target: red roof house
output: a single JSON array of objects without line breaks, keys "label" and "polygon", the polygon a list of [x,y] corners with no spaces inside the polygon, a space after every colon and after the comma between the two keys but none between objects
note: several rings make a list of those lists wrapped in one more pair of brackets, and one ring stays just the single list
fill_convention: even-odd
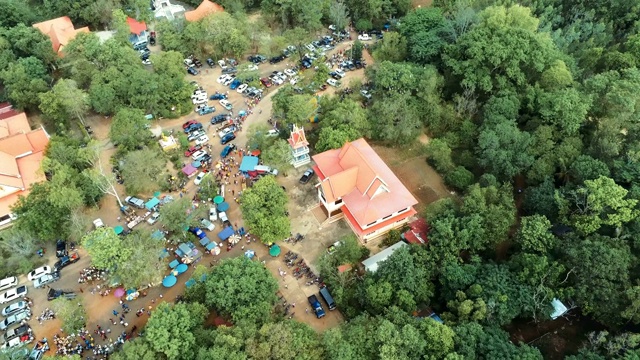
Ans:
[{"label": "red roof house", "polygon": [[415,244],[426,244],[428,241],[427,234],[428,236],[429,227],[425,219],[419,218],[411,222],[407,225],[411,228],[401,235],[407,242]]},{"label": "red roof house", "polygon": [[39,30],[51,40],[54,52],[60,54],[63,49],[70,41],[74,39],[77,34],[83,32],[88,33],[90,32],[88,27],[84,27],[79,29],[75,29],[73,24],[68,16],[65,16],[49,20],[42,22],[33,24],[33,26]]},{"label": "red roof house", "polygon": [[340,213],[360,240],[364,242],[384,235],[390,230],[403,226],[416,212],[413,207],[418,202],[391,170],[369,145],[363,138],[347,143],[341,148],[327,151],[312,157],[315,162],[314,169],[320,181],[317,185],[320,203],[330,218]]},{"label": "red roof house", "polygon": [[40,170],[40,164],[44,157],[44,152],[49,141],[49,136],[43,128],[31,130],[25,113],[18,114],[0,119],[0,226],[11,222],[11,206],[17,201],[19,196],[25,196],[29,193],[31,185],[45,179]]},{"label": "red roof house", "polygon": [[215,3],[208,0],[203,0],[201,4],[195,9],[191,11],[187,11],[184,15],[186,20],[190,22],[198,21],[213,13],[219,12],[223,12],[224,10],[220,5]]}]

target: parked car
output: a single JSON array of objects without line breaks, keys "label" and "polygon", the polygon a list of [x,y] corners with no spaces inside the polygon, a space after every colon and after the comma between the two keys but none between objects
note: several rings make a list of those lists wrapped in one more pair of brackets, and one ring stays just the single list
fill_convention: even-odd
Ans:
[{"label": "parked car", "polygon": [[144,209],[145,202],[141,199],[137,198],[133,196],[128,196],[125,198],[125,202],[140,209]]},{"label": "parked car", "polygon": [[273,84],[270,79],[265,77],[266,78],[261,78],[260,81],[262,84],[263,85],[267,88],[271,87]]},{"label": "parked car", "polygon": [[211,232],[212,231],[214,231],[215,227],[215,225],[210,221],[206,219],[201,219],[201,225],[207,230]]},{"label": "parked car", "polygon": [[364,90],[364,89],[360,91],[360,94],[365,98],[368,100],[370,100],[372,97],[371,93],[367,90]]},{"label": "parked car", "polygon": [[314,311],[317,318],[319,319],[325,316],[325,312],[320,303],[315,295],[312,295],[308,297],[308,301]]},{"label": "parked car", "polygon": [[340,82],[334,79],[330,78],[331,79],[327,79],[326,83],[334,87],[338,87],[340,86]]},{"label": "parked car", "polygon": [[47,300],[51,301],[60,297],[64,297],[68,299],[72,299],[76,297],[76,295],[73,291],[67,290],[62,290],[50,288],[47,295]]},{"label": "parked car", "polygon": [[202,115],[206,115],[215,112],[215,107],[206,105],[198,110],[197,113],[202,116]]},{"label": "parked car", "polygon": [[372,40],[371,36],[370,35],[366,33],[361,33],[363,34],[358,35],[358,40],[363,41],[368,41]]},{"label": "parked car", "polygon": [[229,87],[231,90],[235,90],[242,84],[240,80],[236,79],[229,85]]},{"label": "parked car", "polygon": [[4,331],[6,330],[11,326],[15,324],[19,323],[23,320],[29,320],[31,315],[31,313],[29,309],[25,309],[8,317],[7,317],[4,321],[0,322],[0,330]]},{"label": "parked car", "polygon": [[242,84],[237,87],[236,91],[241,94],[248,88],[248,85],[246,84]]},{"label": "parked car", "polygon": [[10,277],[8,277],[1,280],[0,281],[0,291],[3,291],[16,286],[18,285],[18,278],[14,276]]},{"label": "parked car", "polygon": [[34,288],[39,288],[44,287],[44,286],[56,281],[60,278],[60,274],[58,272],[54,272],[50,274],[46,274],[38,278],[33,281]]},{"label": "parked car", "polygon": [[184,155],[187,157],[191,156],[191,155],[197,151],[202,149],[202,147],[201,145],[191,146],[188,150],[185,151]]},{"label": "parked car", "polygon": [[296,75],[298,73],[295,70],[291,69],[285,69],[284,72],[287,76],[292,77]]},{"label": "parked car", "polygon": [[223,225],[227,225],[231,223],[230,222],[227,216],[226,212],[219,212],[218,215],[220,220]]},{"label": "parked car", "polygon": [[222,74],[233,74],[237,72],[237,68],[235,67],[228,67],[223,69],[222,70]]},{"label": "parked car", "polygon": [[280,85],[282,85],[284,82],[284,80],[275,74],[271,74],[269,77],[269,78],[273,84]]},{"label": "parked car", "polygon": [[231,141],[235,139],[236,137],[234,133],[230,133],[226,135],[220,141],[222,145],[224,145]]},{"label": "parked car", "polygon": [[342,69],[338,69],[334,71],[336,74],[337,75],[341,78],[342,78],[347,75],[346,74]]},{"label": "parked car", "polygon": [[28,324],[25,324],[20,326],[8,329],[5,333],[4,335],[0,336],[0,342],[6,342],[11,339],[16,338],[23,337],[26,335],[30,335],[32,334],[32,330]]},{"label": "parked car", "polygon": [[228,115],[226,114],[221,114],[214,116],[211,120],[211,124],[215,125],[216,124],[224,122],[226,119],[227,121]]},{"label": "parked car", "polygon": [[199,97],[201,98],[197,98],[191,101],[195,105],[201,106],[206,105],[208,101],[207,97]]},{"label": "parked car", "polygon": [[203,135],[197,139],[196,138],[196,142],[195,140],[196,145],[202,145],[206,144],[209,140],[209,139],[207,135]]},{"label": "parked car", "polygon": [[199,185],[202,181],[204,178],[208,173],[207,171],[203,171],[198,174],[194,180],[194,184],[197,185]]},{"label": "parked car", "polygon": [[232,133],[236,131],[236,127],[233,125],[231,125],[221,130],[218,134],[218,135],[220,138],[224,138],[227,134]]},{"label": "parked car", "polygon": [[28,280],[33,281],[42,276],[53,273],[51,267],[45,265],[45,266],[40,267],[31,271],[28,275]]},{"label": "parked car", "polygon": [[226,94],[224,94],[216,92],[215,94],[211,95],[209,99],[212,100],[216,100],[227,99],[227,98]]},{"label": "parked car", "polygon": [[197,140],[200,137],[206,134],[207,133],[203,130],[197,130],[197,131],[190,133],[187,138],[189,142]]},{"label": "parked car", "polygon": [[215,207],[210,207],[209,214],[209,220],[212,221],[212,222],[218,220],[217,211]]},{"label": "parked car", "polygon": [[305,184],[309,182],[313,176],[315,174],[313,169],[310,168],[306,170],[303,175],[300,179],[299,181],[300,183]]},{"label": "parked car", "polygon": [[182,128],[185,129],[192,125],[193,124],[199,123],[195,120],[188,120],[187,122],[183,123]]},{"label": "parked car", "polygon": [[2,316],[6,317],[21,310],[28,308],[28,303],[25,301],[20,301],[11,304],[2,309]]},{"label": "parked car", "polygon": [[223,149],[220,155],[223,159],[224,158],[229,155],[229,153],[235,149],[236,149],[236,145],[234,144],[229,144]]},{"label": "parked car", "polygon": [[154,224],[159,220],[160,214],[161,213],[155,212],[147,219],[147,223],[150,225],[152,225]]},{"label": "parked car", "polygon": [[222,85],[227,86],[228,86],[234,81],[235,77],[235,75],[230,75],[227,79],[223,81]]},{"label": "parked car", "polygon": [[199,228],[197,227],[190,227],[189,230],[191,233],[200,239],[202,239],[206,237],[206,233]]},{"label": "parked car", "polygon": [[262,55],[251,55],[253,56],[249,56],[248,59],[249,61],[255,64],[258,64],[266,62],[266,57]]},{"label": "parked car", "polygon": [[221,84],[229,78],[229,75],[227,74],[222,74],[222,75],[218,77],[216,81],[220,84]]},{"label": "parked car", "polygon": [[22,297],[26,296],[27,292],[27,287],[24,285],[8,290],[0,296],[0,304],[2,304],[10,302],[21,297]]},{"label": "parked car", "polygon": [[285,58],[285,56],[283,55],[278,55],[280,56],[275,56],[270,59],[269,61],[271,64],[275,64],[280,62],[284,60]]},{"label": "parked car", "polygon": [[192,67],[187,67],[187,72],[192,75],[195,76],[199,74],[199,72],[196,68]]},{"label": "parked car", "polygon": [[228,100],[224,99],[223,99],[219,101],[220,105],[222,106],[229,111],[232,110],[233,106],[232,105]]},{"label": "parked car", "polygon": [[80,260],[80,257],[77,251],[70,254],[59,259],[54,265],[54,271],[58,271],[64,267],[65,267]]},{"label": "parked car", "polygon": [[203,126],[201,123],[197,122],[191,124],[185,128],[184,127],[184,132],[187,133],[189,133],[194,131],[199,130],[203,128]]},{"label": "parked car", "polygon": [[214,59],[208,58],[206,61],[210,68],[214,68],[215,66],[215,62],[212,60]]},{"label": "parked car", "polygon": [[103,221],[99,218],[95,219],[93,221],[94,228],[96,229],[104,227],[104,225]]},{"label": "parked car", "polygon": [[207,153],[203,150],[199,150],[195,152],[191,155],[191,157],[194,161],[195,160],[201,157]]}]

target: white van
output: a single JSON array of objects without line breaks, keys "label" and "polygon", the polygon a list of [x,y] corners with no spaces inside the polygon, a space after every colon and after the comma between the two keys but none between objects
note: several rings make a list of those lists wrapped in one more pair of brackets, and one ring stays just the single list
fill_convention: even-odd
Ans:
[{"label": "white van", "polygon": [[0,280],[0,291],[3,291],[9,289],[18,285],[18,281],[17,277],[13,276],[15,277],[10,277]]}]

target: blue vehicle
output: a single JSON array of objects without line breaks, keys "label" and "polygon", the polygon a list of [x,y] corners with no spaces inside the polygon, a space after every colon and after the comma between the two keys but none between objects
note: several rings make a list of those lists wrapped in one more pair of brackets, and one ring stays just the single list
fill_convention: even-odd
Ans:
[{"label": "blue vehicle", "polygon": [[200,115],[204,115],[209,114],[215,112],[215,107],[211,106],[206,106],[198,110],[198,114]]},{"label": "blue vehicle", "polygon": [[210,96],[210,100],[218,100],[227,99],[227,98],[226,94],[217,93],[216,91],[216,93]]},{"label": "blue vehicle", "polygon": [[229,133],[225,135],[221,139],[221,144],[224,145],[228,143],[236,138],[235,134],[232,132]]},{"label": "blue vehicle", "polygon": [[238,89],[236,88],[242,84],[238,79],[237,79],[235,79],[230,85],[230,89],[233,90]]},{"label": "blue vehicle", "polygon": [[221,123],[227,120],[228,116],[228,114],[221,114],[214,116],[211,120],[211,124],[215,125],[216,124]]},{"label": "blue vehicle", "polygon": [[200,228],[196,227],[191,227],[189,230],[189,231],[200,239],[202,239],[206,237],[206,234]]},{"label": "blue vehicle", "polygon": [[194,131],[199,130],[203,128],[203,125],[200,123],[192,123],[184,129],[185,134],[186,133],[190,133]]},{"label": "blue vehicle", "polygon": [[308,300],[315,313],[317,318],[319,319],[325,316],[325,312],[317,298],[316,295],[312,295],[308,297]]},{"label": "blue vehicle", "polygon": [[224,158],[229,155],[230,152],[233,151],[236,147],[236,145],[234,144],[228,144],[223,150],[220,155],[221,155],[222,158]]}]

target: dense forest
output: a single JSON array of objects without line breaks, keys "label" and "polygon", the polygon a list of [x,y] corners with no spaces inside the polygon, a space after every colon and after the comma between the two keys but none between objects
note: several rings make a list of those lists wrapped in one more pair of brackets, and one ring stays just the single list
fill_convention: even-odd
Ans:
[{"label": "dense forest", "polygon": [[[373,96],[364,109],[358,94],[322,98],[316,150],[330,149],[363,136],[393,147],[415,144],[422,128],[431,140],[423,149],[426,160],[439,172],[456,195],[431,204],[423,214],[430,226],[428,244],[398,251],[373,274],[339,273],[336,266],[347,263],[357,264],[367,253],[350,237],[334,254],[321,257],[317,264],[347,322],[320,334],[275,312],[277,282],[257,263],[234,258],[212,269],[208,280],[189,290],[183,302],[157,310],[150,319],[144,336],[128,343],[112,359],[526,359],[559,358],[556,347],[543,341],[529,345],[511,340],[509,330],[549,325],[553,299],[560,299],[569,309],[566,316],[579,333],[560,349],[567,359],[628,359],[640,357],[640,268],[640,136],[640,3],[632,1],[502,0],[435,1],[431,7],[413,9],[407,0],[328,1],[221,0],[230,13],[189,25],[164,22],[157,24],[162,53],[152,56],[156,72],[145,71],[134,52],[120,36],[101,44],[95,36],[83,34],[68,46],[64,59],[55,57],[49,40],[30,24],[56,16],[69,15],[76,26],[121,30],[125,15],[150,20],[146,0],[36,1],[0,0],[0,80],[3,100],[42,117],[54,134],[45,165],[50,181],[38,185],[14,209],[20,217],[10,234],[2,234],[3,242],[24,242],[25,238],[52,241],[57,235],[73,236],[76,208],[95,205],[103,194],[100,175],[91,169],[96,163],[95,150],[67,134],[86,114],[117,115],[126,155],[143,162],[154,153],[137,154],[135,146],[149,137],[126,131],[147,112],[173,118],[191,110],[182,61],[186,55],[219,52],[218,57],[281,48],[283,44],[309,39],[328,24],[352,24],[356,30],[387,29],[382,39],[367,49],[376,61],[366,69],[366,82]],[[295,122],[295,110],[307,103],[308,94],[296,94],[287,86],[274,97],[274,112]],[[232,320],[233,327],[205,328],[205,318],[211,308]],[[414,316],[420,310],[429,308],[439,314],[444,324]],[[246,13],[263,15],[259,24],[251,23]],[[8,259],[19,268],[24,259]]]}]

